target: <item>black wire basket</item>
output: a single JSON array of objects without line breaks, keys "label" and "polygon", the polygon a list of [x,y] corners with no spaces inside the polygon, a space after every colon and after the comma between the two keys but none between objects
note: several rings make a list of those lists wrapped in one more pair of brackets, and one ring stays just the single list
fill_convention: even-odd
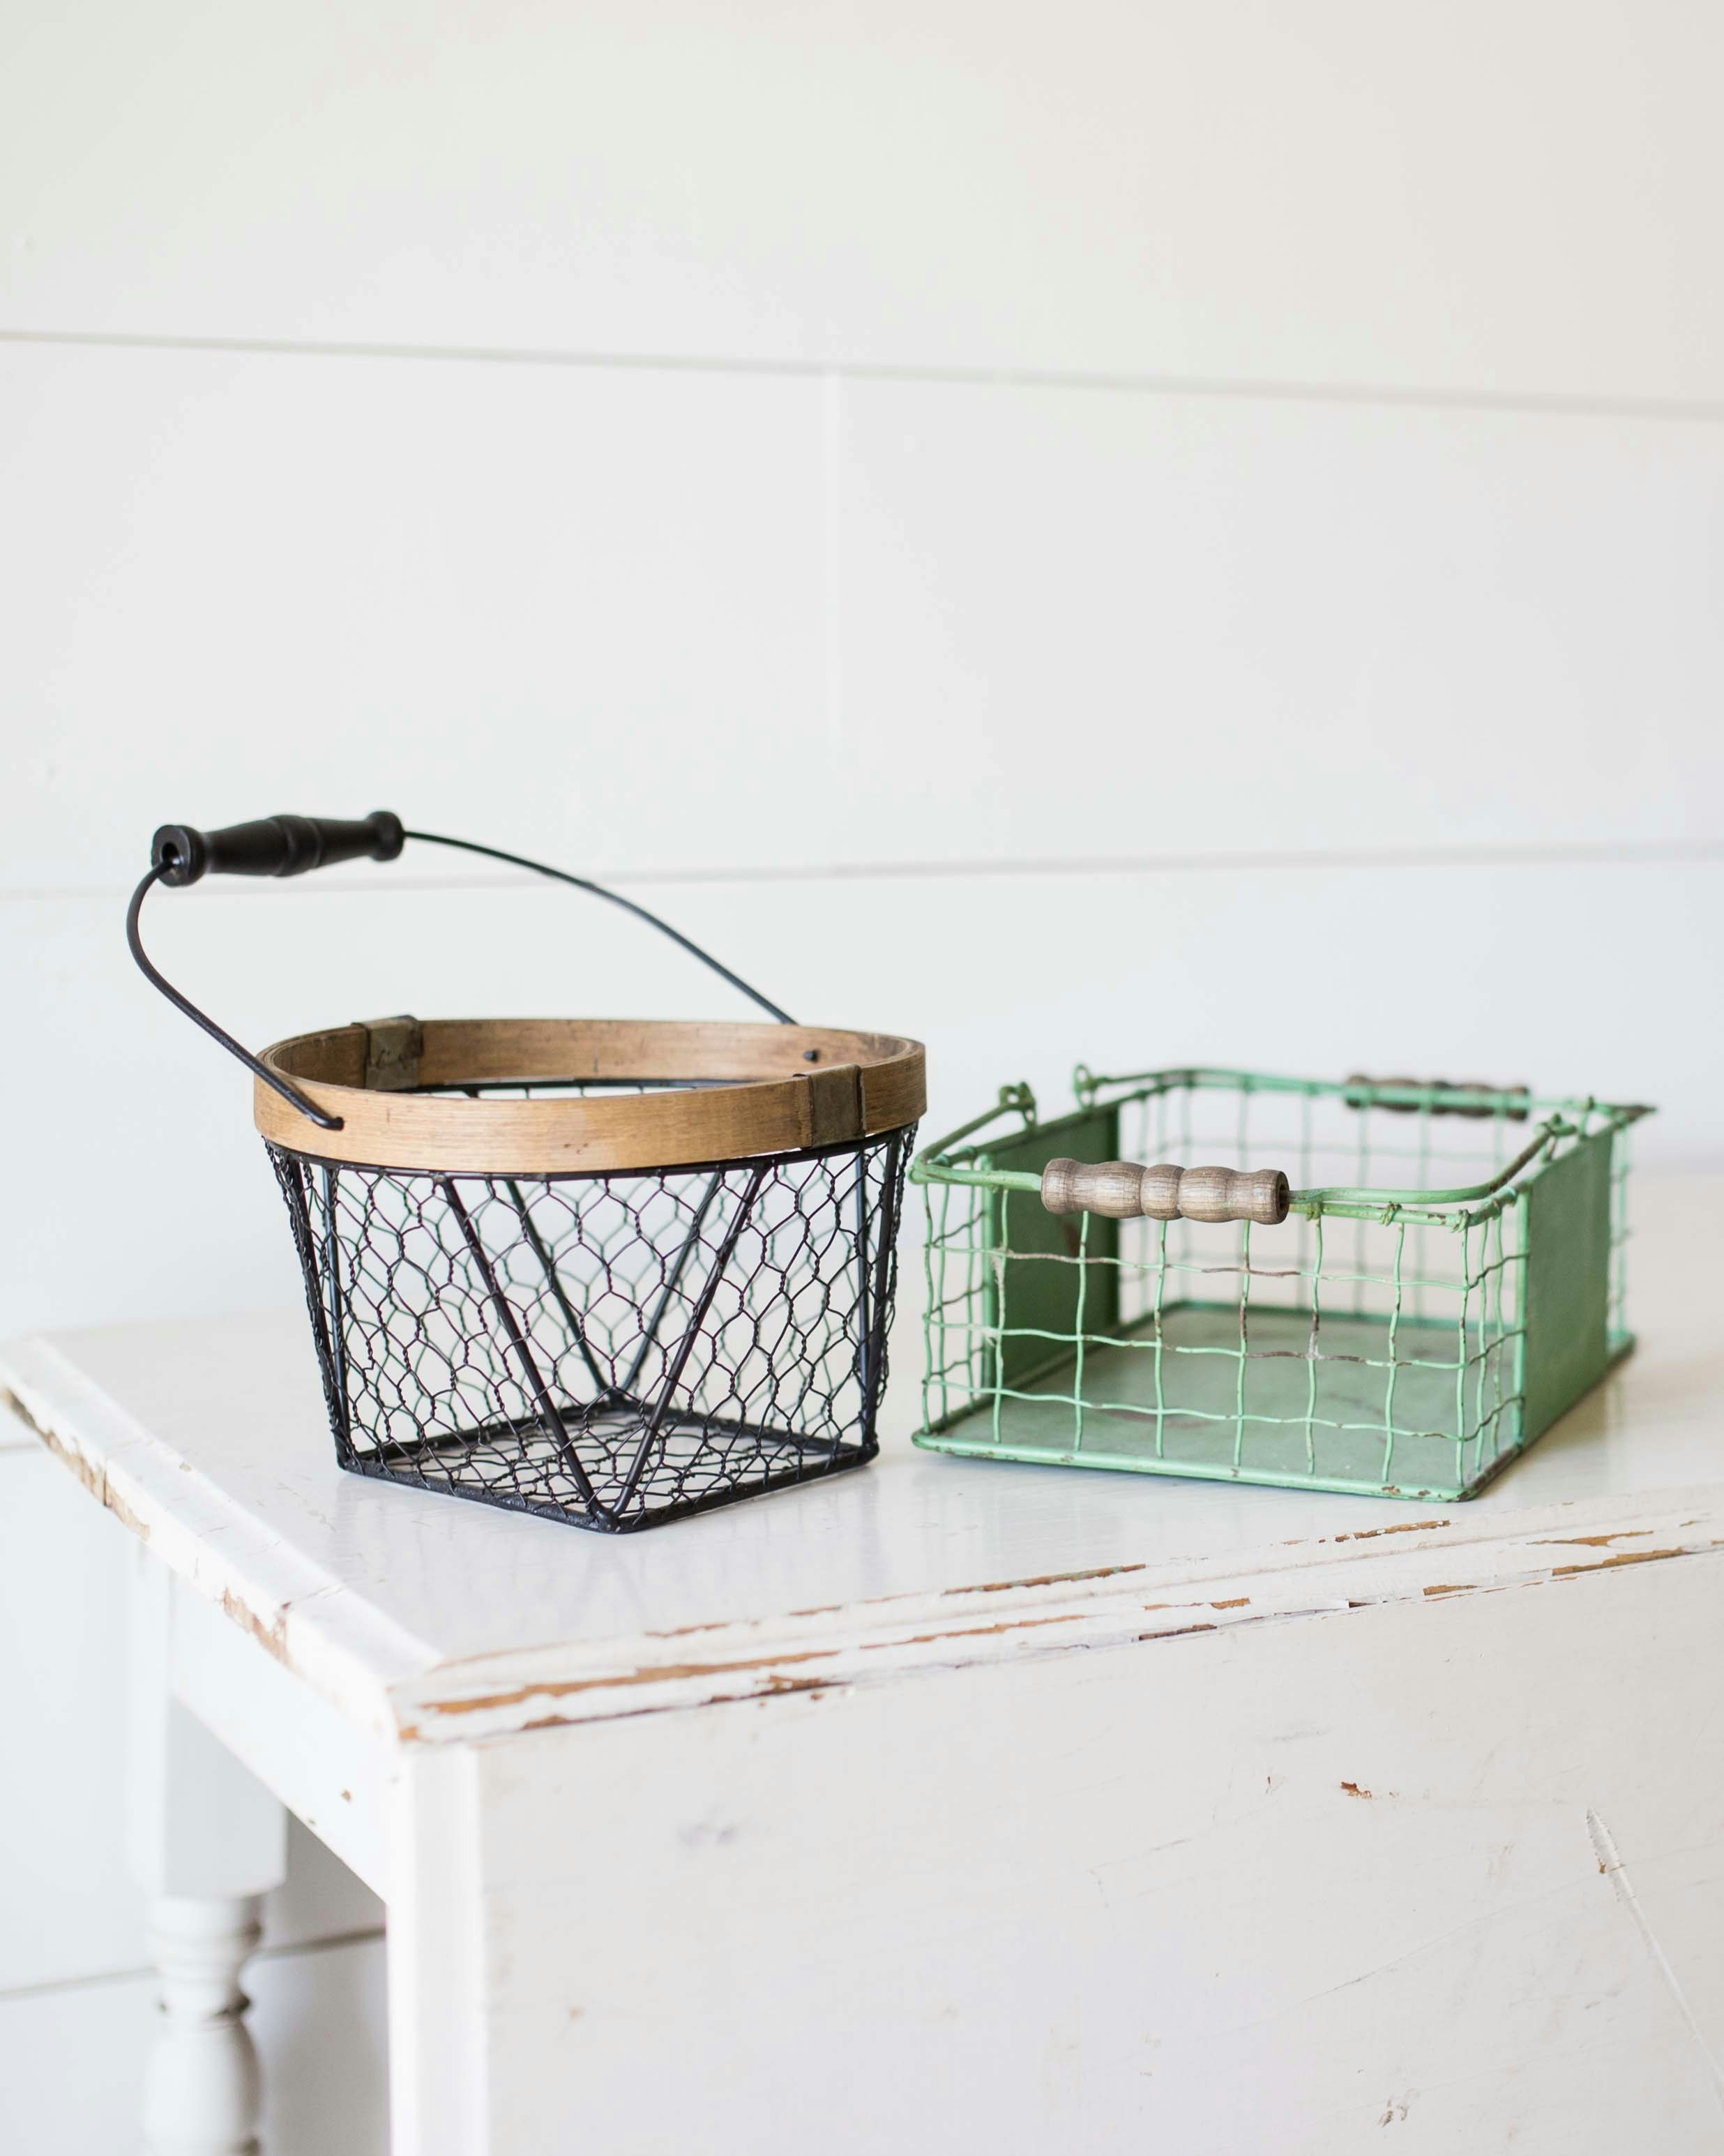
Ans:
[{"label": "black wire basket", "polygon": [[338,1460],[347,1471],[618,1533],[860,1466],[875,1455],[905,1175],[924,1095],[921,1049],[897,1037],[803,1028],[666,924],[645,917],[767,1009],[774,1024],[670,1024],[624,1021],[386,1019],[295,1037],[253,1057],[160,976],[139,942],[139,909],[153,885],[184,886],[208,871],[287,875],[340,860],[396,859],[408,837],[486,854],[644,911],[580,879],[489,848],[412,832],[381,811],[357,824],[282,817],[208,834],[165,826],[127,916],[131,952],[153,984],[253,1070],[254,1114],[288,1206]]}]

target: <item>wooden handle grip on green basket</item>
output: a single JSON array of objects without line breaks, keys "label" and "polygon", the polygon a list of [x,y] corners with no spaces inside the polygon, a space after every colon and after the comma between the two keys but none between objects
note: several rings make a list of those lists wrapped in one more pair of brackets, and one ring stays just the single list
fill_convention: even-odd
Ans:
[{"label": "wooden handle grip on green basket", "polygon": [[1180,1168],[1165,1163],[1149,1166],[1120,1161],[1089,1164],[1058,1158],[1048,1163],[1042,1175],[1041,1199],[1046,1211],[1057,1216],[1085,1211],[1115,1219],[1185,1219],[1213,1224],[1243,1221],[1272,1226],[1286,1219],[1291,1199],[1288,1178],[1280,1170],[1236,1171],[1218,1167]]},{"label": "wooden handle grip on green basket", "polygon": [[[1532,1091],[1526,1086],[1492,1086],[1480,1082],[1395,1076],[1375,1079],[1355,1072],[1343,1082],[1351,1090],[1342,1096],[1346,1106],[1357,1110],[1376,1108],[1392,1113],[1447,1115],[1480,1120],[1496,1117],[1518,1122],[1528,1121]],[[1383,1091],[1422,1095],[1424,1099],[1382,1099],[1378,1096]]]}]

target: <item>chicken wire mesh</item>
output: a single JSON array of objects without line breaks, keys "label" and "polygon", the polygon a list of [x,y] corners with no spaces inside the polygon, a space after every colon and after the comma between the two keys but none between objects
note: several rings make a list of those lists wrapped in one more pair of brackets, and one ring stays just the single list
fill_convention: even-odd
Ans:
[{"label": "chicken wire mesh", "polygon": [[[1625,1314],[1629,1129],[1644,1111],[1585,1101],[1537,1101],[1525,1090],[1280,1079],[1241,1072],[1180,1070],[1098,1081],[1080,1068],[1074,1113],[1041,1125],[1028,1088],[1007,1088],[999,1106],[922,1156],[913,1171],[928,1200],[923,1445],[970,1455],[1429,1499],[1470,1496],[1572,1404],[1632,1343]],[[1285,1169],[1296,1188],[1281,1225],[1050,1214],[1039,1199],[1041,1171],[1055,1158],[1092,1163],[1119,1158]],[[1019,1126],[985,1142],[962,1142],[1015,1111]]]},{"label": "chicken wire mesh", "polygon": [[[896,1277],[894,1247],[913,1127],[857,1143],[688,1168],[572,1177],[448,1175],[360,1168],[268,1147],[292,1219],[338,1459],[351,1471],[613,1532],[628,1532],[861,1465],[872,1458]],[[511,1095],[584,1091],[567,1086],[506,1089]]]}]

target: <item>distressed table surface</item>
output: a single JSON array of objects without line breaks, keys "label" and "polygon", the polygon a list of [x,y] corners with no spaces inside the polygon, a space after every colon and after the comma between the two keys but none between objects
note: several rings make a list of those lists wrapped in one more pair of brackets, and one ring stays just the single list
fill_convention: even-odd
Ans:
[{"label": "distressed table surface", "polygon": [[565,2145],[551,2123],[584,2115],[607,2153],[666,2148],[696,2118],[714,2150],[1111,2148],[1152,2130],[1183,2151],[1390,2147],[1615,2149],[1630,2130],[1666,2150],[1724,2148],[1724,1346],[1715,1233],[1724,1178],[1644,1181],[1637,1203],[1631,1299],[1639,1351],[1478,1501],[1448,1507],[957,1461],[912,1450],[914,1329],[903,1327],[880,1461],[862,1475],[616,1540],[340,1475],[300,1312],[54,1335],[0,1352],[14,1408],[147,1548],[146,1570],[175,1584],[169,1688],[390,1900],[394,2137],[413,2156]]}]

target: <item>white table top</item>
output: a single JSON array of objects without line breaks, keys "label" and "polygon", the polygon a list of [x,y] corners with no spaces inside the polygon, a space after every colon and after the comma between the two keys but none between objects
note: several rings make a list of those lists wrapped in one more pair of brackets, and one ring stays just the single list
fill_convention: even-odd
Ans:
[{"label": "white table top", "polygon": [[913,1449],[919,1340],[912,1312],[901,1327],[879,1461],[865,1471],[632,1537],[611,1537],[341,1474],[336,1466],[303,1311],[57,1333],[0,1348],[0,1379],[49,1444],[161,1556],[351,1716],[391,1736],[475,1736],[532,1723],[819,1682],[837,1670],[883,1674],[942,1659],[1005,1656],[1216,1623],[1345,1606],[1362,1594],[1426,1595],[1713,1546],[1724,1537],[1724,1329],[1716,1315],[1721,1177],[1644,1179],[1637,1196],[1629,1292],[1639,1351],[1476,1501],[1449,1507],[956,1460]]}]

